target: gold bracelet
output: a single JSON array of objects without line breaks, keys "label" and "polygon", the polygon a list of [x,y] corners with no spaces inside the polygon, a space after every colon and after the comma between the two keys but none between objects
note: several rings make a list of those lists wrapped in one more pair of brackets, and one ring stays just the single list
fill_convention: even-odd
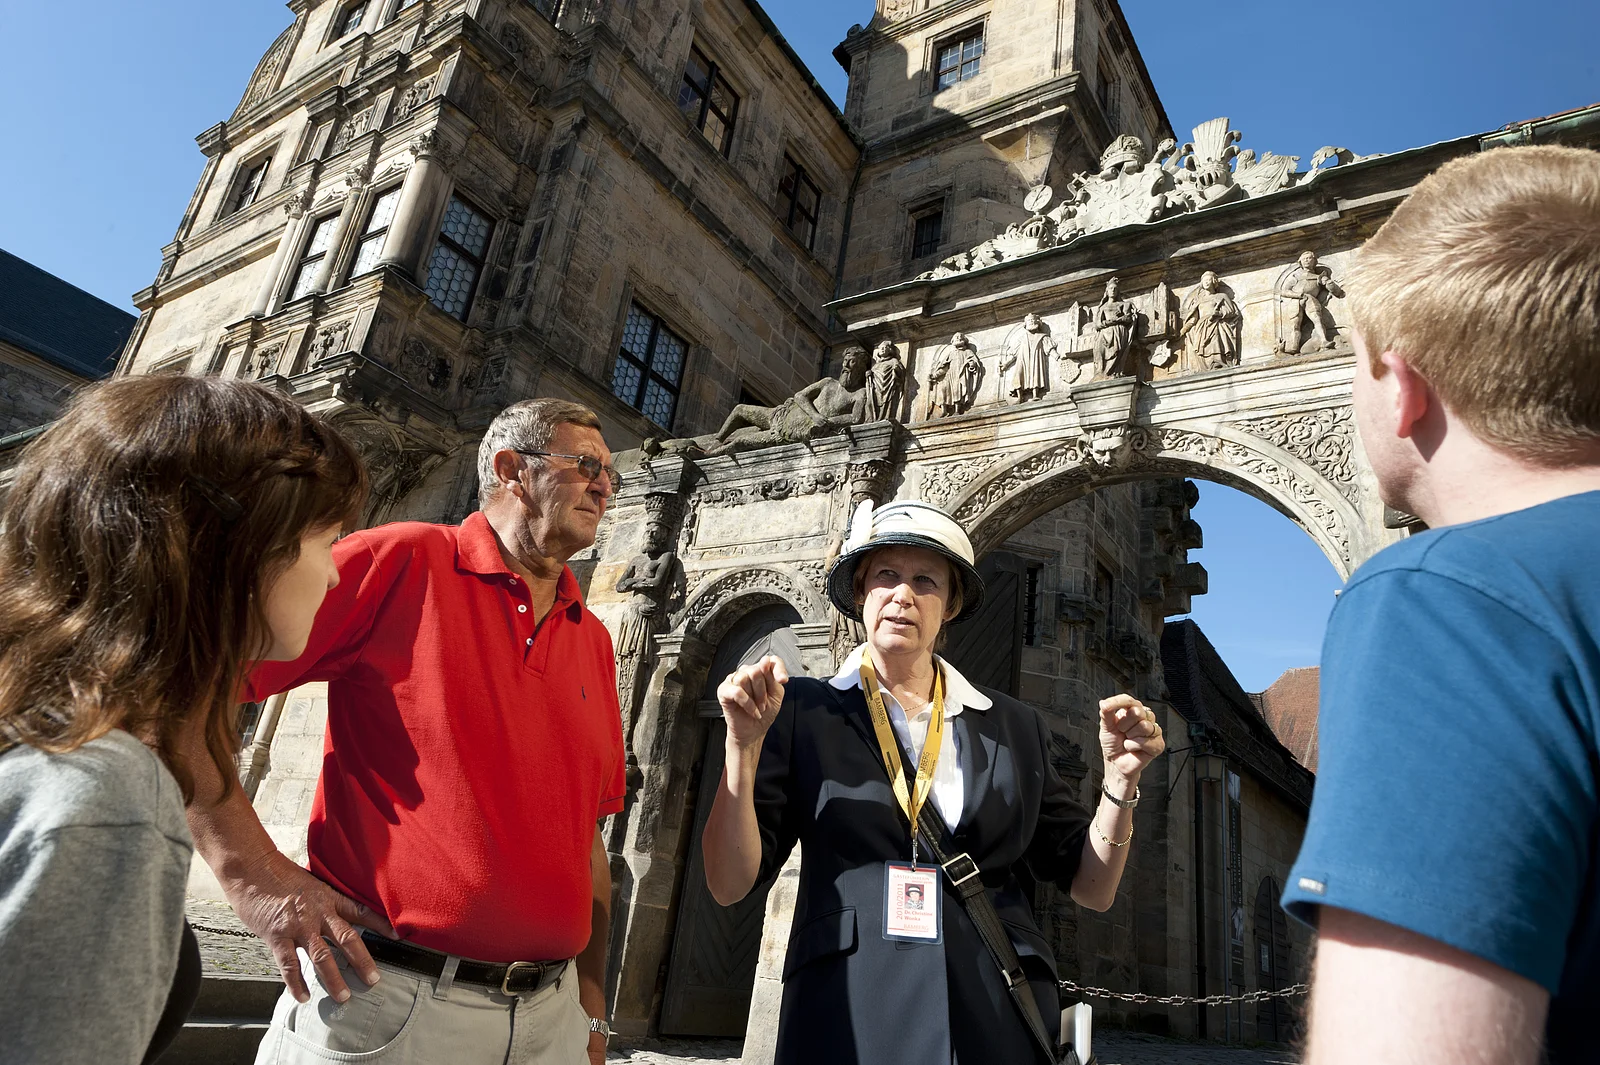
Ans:
[{"label": "gold bracelet", "polygon": [[1092,818],[1092,823],[1100,839],[1107,845],[1117,848],[1125,847],[1130,843],[1133,836],[1133,826],[1130,822],[1130,827],[1128,835],[1126,839],[1120,842],[1114,841],[1107,837],[1099,825],[1097,818]]}]

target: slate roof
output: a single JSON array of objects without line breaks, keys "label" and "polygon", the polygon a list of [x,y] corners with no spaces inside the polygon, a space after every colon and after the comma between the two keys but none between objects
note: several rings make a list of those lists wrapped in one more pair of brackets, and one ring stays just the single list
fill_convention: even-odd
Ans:
[{"label": "slate roof", "polygon": [[61,368],[92,380],[110,374],[138,318],[7,252],[0,250],[0,339]]},{"label": "slate roof", "polygon": [[1253,771],[1257,777],[1304,813],[1309,807],[1314,775],[1276,735],[1250,695],[1246,693],[1201,630],[1191,619],[1166,622],[1161,639],[1161,659],[1170,702],[1186,721],[1205,726],[1221,750]]}]

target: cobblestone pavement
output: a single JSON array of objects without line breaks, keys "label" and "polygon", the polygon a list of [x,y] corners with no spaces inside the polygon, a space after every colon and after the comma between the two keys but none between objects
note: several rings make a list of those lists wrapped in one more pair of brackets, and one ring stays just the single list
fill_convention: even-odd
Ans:
[{"label": "cobblestone pavement", "polygon": [[[205,931],[197,927],[195,933],[200,949],[204,973],[255,976],[277,976],[277,969],[271,953],[263,942],[252,934],[245,937],[226,935]],[[202,925],[242,932],[248,931],[227,904],[191,898],[186,903],[186,915],[192,926]]]},{"label": "cobblestone pavement", "polygon": [[[1104,1031],[1096,1035],[1095,1053],[1101,1065],[1297,1065],[1299,1058],[1290,1051],[1219,1046],[1117,1031]],[[609,1052],[608,1061],[623,1062],[633,1065],[726,1065],[739,1060],[741,1040],[647,1040],[637,1042],[623,1041]]]}]

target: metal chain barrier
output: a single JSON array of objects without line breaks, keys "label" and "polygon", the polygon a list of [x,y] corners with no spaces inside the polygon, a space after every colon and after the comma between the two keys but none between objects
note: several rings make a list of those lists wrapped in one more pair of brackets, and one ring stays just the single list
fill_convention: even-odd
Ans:
[{"label": "metal chain barrier", "polygon": [[254,932],[228,929],[190,922],[190,926],[193,931],[210,933],[241,938],[255,938]]},{"label": "metal chain barrier", "polygon": [[1081,986],[1071,981],[1063,980],[1058,982],[1062,990],[1087,998],[1105,999],[1140,1004],[1152,1003],[1170,1006],[1199,1005],[1204,1006],[1218,1006],[1236,1004],[1255,1004],[1269,999],[1295,997],[1307,994],[1311,988],[1309,984],[1298,984],[1280,990],[1268,991],[1254,991],[1236,995],[1216,994],[1203,997],[1196,997],[1177,995],[1157,996],[1138,992],[1115,992],[1108,989]]}]

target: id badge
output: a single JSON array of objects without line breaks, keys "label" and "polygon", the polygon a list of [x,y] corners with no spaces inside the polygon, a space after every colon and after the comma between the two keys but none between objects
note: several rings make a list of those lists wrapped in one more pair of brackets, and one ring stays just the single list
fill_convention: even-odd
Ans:
[{"label": "id badge", "polygon": [[885,862],[884,939],[889,940],[936,944],[942,942],[942,896],[939,883],[939,867],[935,865],[920,865],[915,868],[906,863]]}]

